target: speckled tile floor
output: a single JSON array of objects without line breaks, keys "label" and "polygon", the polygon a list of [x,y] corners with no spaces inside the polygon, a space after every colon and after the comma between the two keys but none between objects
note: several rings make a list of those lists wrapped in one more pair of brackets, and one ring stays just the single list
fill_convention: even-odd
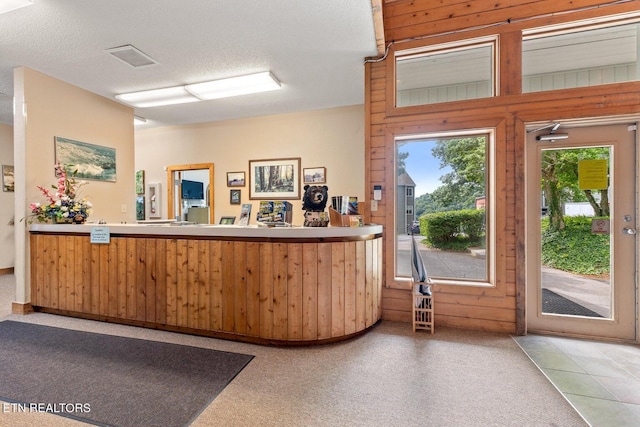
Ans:
[{"label": "speckled tile floor", "polygon": [[590,425],[597,427],[619,427],[640,425],[640,346],[636,345],[591,341],[567,338],[535,335],[529,335],[514,338],[523,350]]}]

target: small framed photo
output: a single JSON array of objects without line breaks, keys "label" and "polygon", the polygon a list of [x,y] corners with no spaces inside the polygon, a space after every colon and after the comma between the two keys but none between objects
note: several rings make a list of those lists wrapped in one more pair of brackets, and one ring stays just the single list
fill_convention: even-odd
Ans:
[{"label": "small framed photo", "polygon": [[15,187],[14,182],[14,165],[2,165],[2,174],[3,192],[14,192]]},{"label": "small framed photo", "polygon": [[136,220],[145,220],[145,196],[141,195],[137,195],[136,198]]},{"label": "small framed photo", "polygon": [[313,184],[326,183],[326,167],[313,167],[311,168],[303,168],[303,182],[306,184]]},{"label": "small framed photo", "polygon": [[224,225],[233,225],[235,221],[236,217],[234,216],[225,216],[221,217],[219,224]]},{"label": "small framed photo", "polygon": [[233,189],[231,190],[230,191],[230,204],[234,205],[241,204],[241,190],[237,189]]},{"label": "small framed photo", "polygon": [[244,187],[245,185],[245,172],[241,171],[243,172],[227,172],[227,186],[230,187]]}]

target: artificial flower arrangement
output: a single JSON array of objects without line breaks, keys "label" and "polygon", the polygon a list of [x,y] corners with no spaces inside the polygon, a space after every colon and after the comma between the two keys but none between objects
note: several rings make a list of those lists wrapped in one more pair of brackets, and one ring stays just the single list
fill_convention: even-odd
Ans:
[{"label": "artificial flower arrangement", "polygon": [[31,203],[30,207],[32,215],[38,222],[71,223],[83,224],[92,211],[92,205],[86,197],[80,199],[78,191],[81,187],[86,184],[86,181],[76,181],[75,177],[77,170],[69,172],[67,168],[72,165],[63,166],[56,162],[55,168],[56,176],[58,177],[57,184],[50,187],[56,192],[54,193],[50,190],[39,185],[36,187],[40,190],[47,200],[47,204]]}]

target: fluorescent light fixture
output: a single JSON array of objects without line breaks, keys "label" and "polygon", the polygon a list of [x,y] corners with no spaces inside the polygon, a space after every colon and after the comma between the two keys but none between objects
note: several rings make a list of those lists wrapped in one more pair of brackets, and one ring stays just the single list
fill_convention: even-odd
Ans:
[{"label": "fluorescent light fixture", "polygon": [[281,88],[281,84],[269,71],[260,73],[181,86],[115,95],[115,98],[134,107],[144,108],[216,99],[241,95],[276,90]]},{"label": "fluorescent light fixture", "polygon": [[186,85],[185,89],[202,100],[209,100],[261,92],[276,90],[281,88],[280,82],[269,72],[262,72],[260,73],[228,78],[212,81],[194,84]]},{"label": "fluorescent light fixture", "polygon": [[0,0],[0,14],[14,10],[20,8],[31,5],[33,4],[33,0]]},{"label": "fluorescent light fixture", "polygon": [[174,87],[137,92],[116,95],[115,98],[137,108],[144,108],[160,106],[194,102],[201,101],[199,99],[187,92],[185,88],[181,86],[179,87]]},{"label": "fluorescent light fixture", "polygon": [[146,123],[147,121],[147,119],[137,115],[134,115],[134,125],[141,125]]},{"label": "fluorescent light fixture", "polygon": [[568,139],[569,135],[564,133],[560,134],[556,133],[554,134],[540,135],[536,137],[536,140],[541,141],[552,141],[559,140]]}]

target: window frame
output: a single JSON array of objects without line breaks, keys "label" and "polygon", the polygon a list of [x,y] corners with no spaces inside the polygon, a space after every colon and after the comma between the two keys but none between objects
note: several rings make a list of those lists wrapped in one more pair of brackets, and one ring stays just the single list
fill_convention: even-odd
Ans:
[{"label": "window frame", "polygon": [[463,129],[440,132],[420,132],[393,136],[394,152],[394,192],[393,197],[394,201],[393,218],[393,268],[392,272],[394,287],[410,289],[412,281],[411,277],[398,275],[398,236],[400,232],[396,230],[398,219],[399,206],[397,205],[398,195],[397,173],[398,153],[398,143],[421,139],[445,139],[471,137],[486,135],[487,140],[486,155],[485,211],[486,215],[486,272],[485,279],[472,280],[461,278],[440,278],[430,277],[433,285],[449,285],[473,288],[496,288],[496,201],[496,165],[495,161],[496,153],[496,128],[479,128],[477,129]]},{"label": "window frame", "polygon": [[405,194],[407,198],[412,197],[414,197],[413,191],[413,187],[408,187],[410,186],[406,187],[406,191]]},{"label": "window frame", "polygon": [[[499,90],[499,39],[498,35],[489,35],[489,36],[460,40],[432,45],[425,45],[398,50],[392,49],[392,61],[389,61],[394,84],[390,88],[390,94],[386,98],[392,100],[388,109],[390,115],[405,114],[412,110],[420,110],[426,107],[441,106],[445,104],[456,103],[462,103],[474,100],[489,99],[500,95]],[[491,90],[489,96],[459,100],[448,101],[402,106],[398,106],[397,73],[397,68],[398,60],[414,57],[433,55],[473,49],[486,46],[491,47]]]}]

